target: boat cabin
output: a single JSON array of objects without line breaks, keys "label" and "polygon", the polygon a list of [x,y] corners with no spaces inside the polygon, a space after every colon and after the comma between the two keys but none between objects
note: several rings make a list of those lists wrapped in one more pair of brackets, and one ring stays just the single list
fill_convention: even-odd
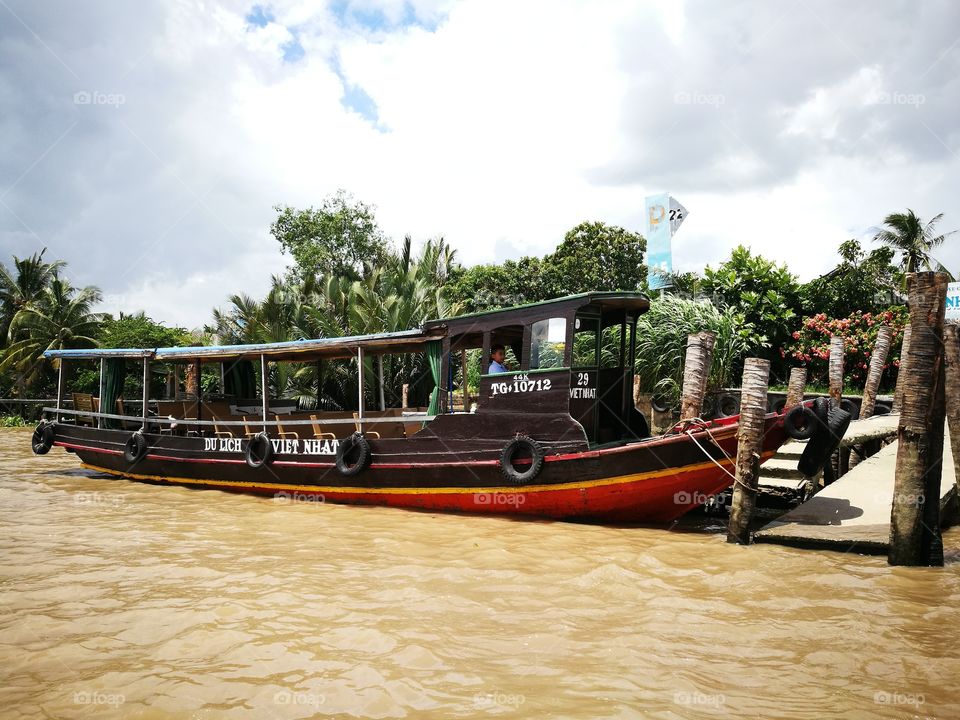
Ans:
[{"label": "boat cabin", "polygon": [[[391,333],[253,345],[132,349],[49,350],[44,356],[59,361],[58,404],[52,410],[58,420],[103,428],[240,440],[264,432],[270,437],[336,441],[358,431],[379,439],[416,437],[451,438],[510,436],[533,424],[543,428],[554,421],[554,430],[573,446],[595,447],[644,439],[650,435],[645,417],[633,407],[633,376],[637,317],[650,307],[645,295],[631,292],[592,292],[516,307],[427,321],[420,329]],[[388,407],[384,393],[383,358],[403,354],[424,357],[417,382],[422,405],[410,408],[405,395],[398,407]],[[314,399],[269,397],[271,367],[284,361],[315,368],[317,393]],[[324,367],[331,362],[352,369],[356,400],[352,407],[327,407],[322,393]],[[74,394],[72,410],[67,407],[64,368],[68,363],[99,360],[100,378],[98,396]],[[142,397],[136,400],[122,398],[125,376],[133,365],[135,375],[142,371]],[[507,349],[507,372],[490,373],[491,347],[500,345]],[[169,379],[161,399],[151,397],[151,386],[158,386],[152,373],[161,366]],[[216,367],[214,389],[205,391],[200,380],[211,364]],[[479,394],[474,398],[468,393],[469,377],[479,375]],[[180,372],[191,379],[181,393],[178,380]]]},{"label": "boat cabin", "polygon": [[[426,322],[423,327],[424,332],[444,331],[442,353],[446,408],[453,405],[454,360],[458,355],[462,374],[467,365],[468,350],[480,349],[480,380],[477,413],[567,413],[582,426],[590,446],[641,439],[650,435],[646,419],[634,406],[633,383],[637,317],[649,308],[649,299],[641,293],[619,292],[593,292],[527,305]],[[499,344],[508,350],[508,373],[489,373],[491,348]]]}]

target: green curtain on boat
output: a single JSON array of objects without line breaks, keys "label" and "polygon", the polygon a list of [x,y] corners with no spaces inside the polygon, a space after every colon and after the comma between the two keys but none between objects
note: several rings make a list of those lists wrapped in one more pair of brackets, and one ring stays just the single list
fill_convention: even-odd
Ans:
[{"label": "green curtain on boat", "polygon": [[224,394],[247,399],[258,397],[257,377],[252,360],[239,360],[225,367],[224,378]]},{"label": "green curtain on boat", "polygon": [[[117,399],[121,398],[126,375],[125,362],[124,358],[108,358],[105,360],[103,393],[100,404],[100,412],[110,414],[125,414],[117,412],[116,403]],[[120,421],[105,418],[104,426],[108,428],[116,428],[120,426]]]},{"label": "green curtain on boat", "polygon": [[430,341],[426,343],[426,353],[433,381],[435,386],[430,396],[428,411],[428,415],[438,415],[440,407],[441,360],[442,354],[442,345],[440,340]]}]

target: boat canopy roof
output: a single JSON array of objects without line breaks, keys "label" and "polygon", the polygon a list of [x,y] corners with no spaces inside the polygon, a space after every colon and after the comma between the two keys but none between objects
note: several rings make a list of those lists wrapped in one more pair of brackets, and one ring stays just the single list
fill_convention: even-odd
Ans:
[{"label": "boat canopy roof", "polygon": [[425,343],[460,331],[465,328],[501,322],[521,322],[573,312],[589,306],[604,311],[621,309],[639,314],[650,308],[647,296],[637,292],[612,291],[583,293],[530,304],[428,321],[418,329],[396,332],[271,343],[213,346],[167,347],[138,349],[128,348],[102,348],[47,350],[43,356],[52,359],[149,358],[159,361],[207,360],[212,361],[234,360],[264,356],[271,360],[308,361],[326,359],[339,359],[355,357],[359,347],[371,355],[422,351]]},{"label": "boat canopy roof", "polygon": [[446,318],[426,321],[423,325],[424,330],[443,328],[451,335],[463,332],[484,330],[501,325],[514,323],[521,324],[541,319],[571,314],[581,310],[594,310],[598,312],[606,312],[614,310],[622,310],[639,315],[649,310],[649,298],[643,293],[632,291],[595,291],[566,296],[549,300]]},{"label": "boat canopy roof", "polygon": [[43,355],[48,358],[78,359],[121,358],[139,358],[146,357],[159,361],[181,361],[198,359],[212,361],[234,360],[264,356],[271,360],[306,361],[355,357],[359,347],[371,355],[422,351],[425,342],[439,339],[443,332],[414,330],[389,333],[301,340],[275,343],[209,346],[165,347],[149,349],[80,349],[48,350]]}]

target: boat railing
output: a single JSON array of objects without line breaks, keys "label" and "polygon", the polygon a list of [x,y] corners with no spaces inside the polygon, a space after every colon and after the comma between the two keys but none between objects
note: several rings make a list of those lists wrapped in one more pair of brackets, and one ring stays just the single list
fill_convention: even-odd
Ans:
[{"label": "boat railing", "polygon": [[[252,426],[263,427],[293,426],[356,425],[360,423],[367,425],[376,425],[392,423],[429,422],[438,416],[425,413],[410,412],[399,416],[372,416],[318,419],[283,419],[283,416],[274,416],[279,419],[264,421],[259,413],[248,417],[244,420],[205,420],[190,418],[181,418],[153,414],[146,416],[147,426],[167,426],[171,427],[194,426],[203,428],[224,427],[248,428]],[[132,425],[143,425],[144,419],[142,415],[135,416],[107,413],[71,410],[53,407],[43,407],[44,418],[64,416],[123,421]]]}]

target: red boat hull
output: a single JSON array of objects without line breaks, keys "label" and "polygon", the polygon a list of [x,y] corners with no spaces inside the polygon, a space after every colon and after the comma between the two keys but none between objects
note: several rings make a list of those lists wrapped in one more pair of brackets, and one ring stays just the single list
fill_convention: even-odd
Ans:
[{"label": "red boat hull", "polygon": [[[91,438],[114,432],[59,426],[56,443],[78,454],[85,468],[129,479],[270,495],[278,502],[305,501],[378,505],[446,512],[486,513],[563,519],[572,518],[625,522],[663,523],[673,521],[731,485],[738,418],[723,419],[691,434],[676,434],[606,449],[549,455],[535,484],[516,486],[505,484],[496,459],[484,459],[411,462],[394,461],[387,450],[378,455],[375,444],[374,460],[360,478],[341,477],[328,459],[312,463],[278,456],[270,468],[250,469],[242,458],[213,457],[172,448],[154,447],[140,463],[128,467],[116,442],[93,442]],[[761,458],[766,461],[786,439],[781,415],[767,415]]]}]

